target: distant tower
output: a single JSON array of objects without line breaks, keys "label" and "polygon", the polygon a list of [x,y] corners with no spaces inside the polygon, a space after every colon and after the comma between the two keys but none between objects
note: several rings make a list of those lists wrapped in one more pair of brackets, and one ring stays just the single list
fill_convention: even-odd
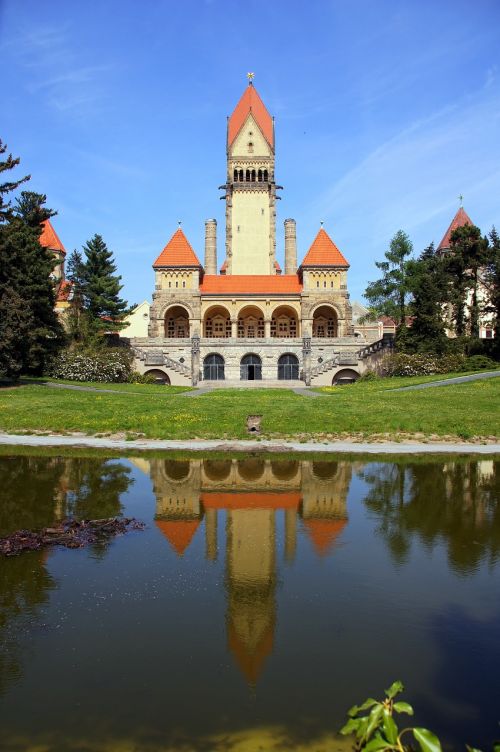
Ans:
[{"label": "distant tower", "polygon": [[249,84],[228,121],[227,134],[227,179],[224,187],[226,191],[226,274],[257,274],[264,275],[275,274],[276,233],[275,229],[276,207],[276,187],[274,179],[275,158],[274,145],[274,122],[253,85],[252,74],[249,74]]}]

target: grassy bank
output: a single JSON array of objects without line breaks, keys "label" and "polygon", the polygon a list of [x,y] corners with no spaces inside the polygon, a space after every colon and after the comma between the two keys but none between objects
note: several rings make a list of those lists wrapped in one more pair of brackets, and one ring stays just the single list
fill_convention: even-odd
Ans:
[{"label": "grassy bank", "polygon": [[182,439],[199,438],[246,438],[245,421],[247,414],[262,414],[263,438],[296,438],[326,440],[344,436],[367,438],[374,436],[397,437],[420,434],[420,438],[444,436],[466,438],[499,436],[500,378],[409,392],[392,392],[395,387],[428,381],[427,378],[395,378],[324,390],[317,398],[304,397],[287,390],[218,390],[191,398],[168,388],[134,385],[133,394],[127,389],[115,394],[52,389],[36,384],[10,389],[0,389],[0,430],[8,432],[82,432],[88,434],[116,434],[135,437]]}]

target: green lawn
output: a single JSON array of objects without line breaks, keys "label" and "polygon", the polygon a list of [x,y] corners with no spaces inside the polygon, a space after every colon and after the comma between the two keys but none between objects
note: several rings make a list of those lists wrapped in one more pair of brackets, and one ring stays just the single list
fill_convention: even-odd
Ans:
[{"label": "green lawn", "polygon": [[[500,378],[408,392],[391,392],[395,387],[430,380],[426,378],[394,378],[323,390],[318,398],[303,397],[288,390],[249,389],[221,390],[190,398],[169,387],[128,385],[130,390],[121,388],[119,394],[99,393],[52,389],[36,384],[10,389],[0,389],[0,431],[25,433],[30,431],[79,432],[90,434],[123,434],[132,439],[138,435],[154,438],[188,439],[193,438],[246,438],[245,421],[247,414],[262,414],[263,438],[290,438],[326,440],[346,435],[367,438],[375,435],[397,437],[412,434],[468,438],[500,436]],[[100,385],[111,389],[116,385]]]}]

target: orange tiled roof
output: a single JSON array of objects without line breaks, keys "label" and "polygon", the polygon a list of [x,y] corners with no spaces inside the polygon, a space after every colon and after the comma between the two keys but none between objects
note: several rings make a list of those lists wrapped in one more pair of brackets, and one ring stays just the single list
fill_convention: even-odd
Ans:
[{"label": "orange tiled roof", "polygon": [[57,302],[63,302],[68,301],[71,291],[73,285],[71,281],[67,280],[63,280],[60,284],[57,293]]},{"label": "orange tiled roof", "polygon": [[199,520],[156,520],[156,524],[179,556],[181,557],[190,544],[195,533],[199,525]]},{"label": "orange tiled roof", "polygon": [[312,244],[301,265],[302,267],[307,266],[339,266],[348,267],[349,265],[345,258],[323,228],[321,228]]},{"label": "orange tiled roof", "polygon": [[205,275],[199,291],[204,294],[300,294],[302,287],[297,275]]},{"label": "orange tiled roof", "polygon": [[153,268],[168,266],[201,266],[200,262],[181,228],[179,228],[174,234],[154,263]]},{"label": "orange tiled roof", "polygon": [[463,208],[464,207],[460,207],[453,219],[438,247],[438,250],[450,248],[451,236],[454,230],[455,230],[466,225],[473,225],[473,223]]},{"label": "orange tiled roof", "polygon": [[215,492],[201,494],[201,500],[205,509],[209,508],[216,509],[247,509],[251,508],[270,509],[297,509],[301,499],[300,493],[291,492]]},{"label": "orange tiled roof", "polygon": [[39,241],[42,246],[53,251],[59,251],[66,255],[66,250],[57,235],[49,219],[46,219],[42,224],[42,232]]},{"label": "orange tiled roof", "polygon": [[316,550],[319,555],[326,555],[336,540],[343,530],[348,521],[342,520],[309,519],[304,521],[304,525],[309,535]]},{"label": "orange tiled roof", "polygon": [[228,145],[231,146],[246,120],[249,114],[251,113],[263,134],[266,140],[272,148],[274,147],[273,126],[273,122],[271,117],[254,86],[251,83],[246,89],[229,119],[228,126]]}]

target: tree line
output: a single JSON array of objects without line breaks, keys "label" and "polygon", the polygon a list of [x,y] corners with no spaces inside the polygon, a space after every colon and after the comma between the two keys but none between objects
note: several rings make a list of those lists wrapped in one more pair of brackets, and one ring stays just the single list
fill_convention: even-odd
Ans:
[{"label": "tree line", "polygon": [[0,179],[10,178],[0,183],[0,377],[17,379],[21,374],[43,374],[48,364],[63,347],[103,347],[106,343],[105,332],[118,330],[123,326],[122,319],[130,310],[127,302],[120,297],[121,277],[117,275],[113,256],[100,235],[95,235],[83,246],[83,254],[75,250],[70,256],[68,266],[68,291],[69,311],[66,320],[67,324],[64,328],[55,310],[58,284],[54,278],[54,268],[57,262],[40,243],[44,222],[57,213],[46,207],[46,195],[24,190],[13,201],[10,194],[31,179],[29,174],[14,180],[9,172],[19,165],[20,159],[7,153],[7,146],[0,139]]},{"label": "tree line", "polygon": [[370,306],[368,320],[384,314],[396,322],[396,343],[399,350],[409,352],[429,352],[441,354],[452,349],[464,352],[482,351],[479,340],[481,320],[487,321],[497,339],[491,343],[489,354],[500,354],[498,335],[500,328],[500,238],[494,226],[488,235],[483,236],[479,228],[473,225],[464,225],[451,232],[449,250],[435,249],[432,242],[416,259],[413,255],[413,246],[407,234],[401,230],[393,236],[383,261],[376,262],[376,267],[383,273],[379,279],[369,283],[364,294]]}]

